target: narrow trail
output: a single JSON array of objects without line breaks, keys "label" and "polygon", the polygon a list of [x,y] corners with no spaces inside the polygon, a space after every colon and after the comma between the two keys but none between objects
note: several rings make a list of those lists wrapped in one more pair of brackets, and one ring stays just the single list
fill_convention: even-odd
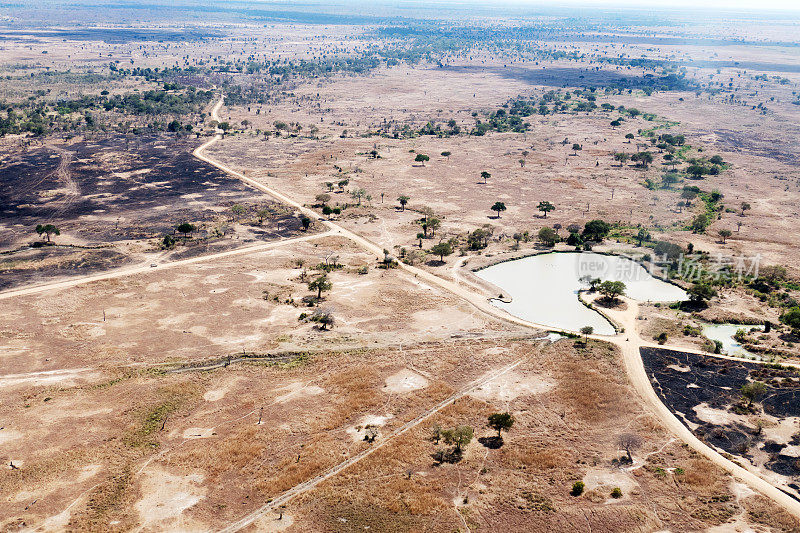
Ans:
[{"label": "narrow trail", "polygon": [[444,400],[415,418],[407,422],[383,438],[378,440],[368,448],[320,474],[287,490],[264,505],[223,529],[219,533],[233,533],[253,524],[258,519],[301,494],[311,490],[321,483],[335,476],[344,470],[364,459],[394,440],[417,426],[455,401],[474,390],[514,369],[526,360],[526,356],[492,373],[474,381],[460,391],[449,396]]},{"label": "narrow trail", "polygon": [[[800,518],[800,502],[762,478],[756,473],[744,468],[725,458],[718,452],[698,439],[685,424],[678,419],[661,401],[657,395],[646,372],[639,348],[651,346],[640,339],[636,327],[636,321],[638,314],[638,304],[633,300],[625,299],[628,307],[625,311],[608,311],[613,318],[621,323],[625,329],[625,333],[611,341],[621,348],[624,363],[629,379],[638,393],[644,400],[652,412],[666,427],[670,432],[696,451],[740,481],[774,501],[796,517]],[[656,345],[661,348],[670,348]]]},{"label": "narrow trail", "polygon": [[[635,389],[655,416],[676,436],[696,451],[743,483],[771,499],[795,517],[800,518],[800,502],[769,483],[754,473],[735,464],[701,441],[661,402],[652,387],[639,352],[641,347],[651,346],[669,349],[668,346],[651,345],[639,337],[637,327],[638,306],[635,301],[626,299],[629,308],[624,312],[610,312],[611,317],[624,327],[624,333],[613,336],[592,335],[591,338],[612,343],[620,348],[628,376]],[[222,133],[217,133],[212,139],[196,149],[193,153],[197,158],[208,163],[282,202],[295,208],[308,217],[325,225],[335,234],[347,238],[376,255],[380,260],[383,256],[383,249],[374,243],[324,218],[280,192],[244,175],[205,155],[204,151],[222,139]],[[276,507],[303,493],[367,456],[385,444],[441,409],[445,405],[440,405],[413,421],[388,437],[378,445],[347,460],[331,470],[294,487],[260,509],[222,530],[226,532],[238,531]],[[531,328],[550,330],[555,328],[519,319],[495,307],[484,297],[463,287],[456,282],[450,281],[418,268],[400,262],[399,267],[419,278],[434,284],[465,300],[480,310],[503,321]],[[224,102],[223,94],[210,113],[213,119],[219,120],[218,113]],[[671,349],[709,355],[703,352],[678,348]]]},{"label": "narrow trail", "polygon": [[40,293],[52,290],[63,289],[93,282],[129,276],[141,273],[174,268],[238,255],[243,255],[277,248],[297,243],[321,238],[331,235],[330,231],[267,243],[263,243],[221,252],[159,264],[156,268],[151,266],[153,259],[149,259],[143,263],[135,266],[118,269],[102,273],[37,285],[8,290],[0,292],[0,300],[21,296]]},{"label": "narrow trail", "polygon": [[[624,328],[625,333],[613,336],[591,335],[593,339],[608,342],[620,347],[626,371],[635,389],[645,402],[652,414],[658,418],[670,432],[699,453],[751,488],[770,498],[796,517],[800,519],[800,503],[754,473],[735,464],[702,442],[662,403],[653,389],[646,373],[639,349],[650,346],[706,355],[713,355],[697,350],[660,346],[640,339],[637,329],[638,304],[626,298],[627,311],[605,311]],[[222,134],[219,130],[214,137],[193,151],[195,157],[221,170],[322,224],[327,228],[325,232],[276,242],[261,244],[159,265],[159,270],[271,249],[299,242],[332,236],[340,236],[353,242],[382,261],[384,254],[383,248],[361,236],[323,217],[280,192],[242,174],[206,155],[204,151],[222,139]],[[368,448],[320,474],[299,484],[222,530],[226,532],[238,531],[252,524],[261,517],[350,467],[420,424],[460,397],[515,368],[528,358],[524,357],[509,365],[481,378],[398,428]],[[399,267],[419,280],[424,280],[461,298],[483,313],[505,322],[533,329],[557,331],[556,328],[519,319],[492,305],[486,297],[464,286],[466,281],[457,277],[452,281],[413,266],[399,263]],[[151,267],[145,264],[100,274],[0,292],[0,300],[20,296],[73,287],[95,281],[117,278],[152,271]],[[224,101],[223,94],[211,110],[211,118],[219,121],[219,111]],[[741,359],[722,356],[736,361]]]}]

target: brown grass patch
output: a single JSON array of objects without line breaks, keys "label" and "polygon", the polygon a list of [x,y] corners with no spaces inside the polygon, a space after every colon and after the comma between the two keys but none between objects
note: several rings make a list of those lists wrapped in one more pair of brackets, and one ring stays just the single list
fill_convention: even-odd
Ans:
[{"label": "brown grass patch", "polygon": [[568,466],[573,460],[569,451],[558,447],[554,447],[542,442],[522,442],[516,441],[502,448],[502,453],[501,460],[513,468],[530,468],[538,470],[551,470],[562,467]]}]

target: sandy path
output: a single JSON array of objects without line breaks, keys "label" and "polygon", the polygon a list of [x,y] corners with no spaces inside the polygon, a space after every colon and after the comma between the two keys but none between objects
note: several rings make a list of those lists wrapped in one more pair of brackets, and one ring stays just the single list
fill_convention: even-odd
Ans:
[{"label": "sandy path", "polygon": [[463,389],[449,397],[417,417],[407,422],[394,431],[377,441],[368,448],[333,467],[317,476],[295,486],[276,497],[263,506],[223,529],[221,533],[236,532],[252,524],[261,517],[278,507],[285,504],[299,495],[311,490],[324,481],[334,476],[365,458],[395,439],[412,429],[458,399],[514,369],[528,358],[524,356],[513,363],[475,381]]},{"label": "sandy path", "polygon": [[[767,482],[757,475],[733,463],[702,442],[684,425],[674,415],[660,400],[653,389],[645,371],[639,350],[643,346],[659,346],[644,342],[638,335],[637,328],[638,305],[633,301],[627,299],[628,307],[626,312],[608,314],[624,327],[626,333],[614,336],[593,335],[592,338],[610,342],[620,347],[629,379],[655,416],[675,435],[715,464],[752,488],[770,498],[796,517],[800,519],[800,503]],[[203,151],[220,140],[223,136],[219,133],[193,152],[196,157],[238,178],[256,188],[297,209],[313,220],[322,222],[333,232],[351,240],[382,259],[383,249],[370,241],[326,219],[281,193],[226,166],[204,155]],[[253,523],[257,518],[275,507],[312,488],[368,455],[393,438],[417,424],[442,408],[438,407],[409,423],[413,425],[392,434],[380,444],[344,462],[330,471],[296,486],[257,511],[224,529],[223,531],[237,531]],[[431,273],[403,263],[399,263],[400,268],[463,298],[481,311],[505,321],[528,327],[549,330],[553,328],[519,319],[493,306],[485,297]],[[212,119],[219,120],[218,112],[224,102],[223,94],[211,112]],[[694,353],[709,354],[699,351],[677,349]]]},{"label": "sandy path", "polygon": [[[20,296],[67,288],[97,281],[129,276],[141,273],[154,271],[151,259],[140,265],[114,270],[108,272],[80,277],[72,279],[47,283],[0,292],[0,300]],[[332,232],[318,233],[269,243],[258,244],[217,253],[160,264],[156,269],[161,270],[168,269],[206,261],[211,261],[222,258],[273,249],[291,244],[330,236]]]},{"label": "sandy path", "polygon": [[[645,370],[639,348],[649,346],[670,349],[666,346],[659,346],[644,342],[639,336],[636,326],[636,319],[638,315],[638,305],[634,300],[626,299],[627,310],[619,312],[609,311],[609,314],[625,327],[625,333],[612,341],[621,348],[627,374],[635,389],[648,405],[651,410],[670,431],[693,449],[729,473],[737,480],[742,482],[773,500],[795,516],[800,518],[800,502],[769,483],[756,474],[732,462],[701,441],[661,402],[653,388]],[[707,355],[707,353],[697,351],[696,353]],[[679,351],[688,351],[683,349],[675,349]]]},{"label": "sandy path", "polygon": [[[591,335],[595,339],[610,342],[620,347],[629,379],[655,416],[676,436],[707,458],[750,487],[770,498],[796,517],[800,518],[800,503],[756,475],[726,459],[694,436],[689,429],[680,422],[659,399],[649,382],[639,351],[640,347],[648,346],[670,348],[642,341],[637,332],[638,304],[627,299],[628,307],[624,312],[607,311],[609,315],[625,328],[625,334],[613,336]],[[308,217],[325,225],[329,230],[323,233],[252,246],[205,256],[171,262],[157,267],[161,269],[275,248],[293,243],[334,235],[342,236],[356,243],[382,260],[384,256],[382,247],[326,219],[281,193],[206,156],[203,151],[223,138],[219,131],[213,138],[193,151],[193,156],[237,178],[251,186],[296,209]],[[480,379],[402,426],[369,448],[317,476],[295,486],[265,505],[221,531],[239,531],[275,508],[308,491],[368,456],[389,442],[418,425],[458,398],[510,371],[526,359],[522,358],[508,366]],[[506,322],[537,329],[552,330],[556,328],[521,320],[492,305],[485,296],[457,284],[460,280],[453,271],[455,282],[447,280],[429,272],[399,262],[399,267],[418,278],[425,280],[462,298],[479,310]],[[109,279],[150,271],[152,267],[141,265],[111,272],[2,292],[0,299],[66,288],[94,281]],[[223,104],[223,95],[211,110],[211,118],[219,120],[218,113]],[[679,351],[711,355],[701,351],[680,348]]]}]

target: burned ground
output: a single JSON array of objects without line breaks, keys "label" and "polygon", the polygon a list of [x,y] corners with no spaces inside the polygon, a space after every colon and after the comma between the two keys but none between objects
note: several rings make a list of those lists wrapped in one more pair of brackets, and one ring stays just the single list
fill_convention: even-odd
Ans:
[{"label": "burned ground", "polygon": [[[800,477],[800,463],[795,451],[800,441],[796,420],[800,415],[800,377],[795,369],[718,358],[658,348],[641,348],[641,355],[654,388],[664,404],[681,418],[694,433],[702,440],[724,452],[735,455],[787,478],[788,486],[798,490]],[[754,381],[765,383],[767,391],[760,400],[763,414],[747,409],[741,391],[744,385]]]},{"label": "burned ground", "polygon": [[[194,158],[190,153],[198,141],[186,141],[165,137],[152,137],[130,141],[121,136],[90,141],[81,141],[54,148],[47,146],[20,154],[11,151],[4,154],[5,162],[0,170],[0,204],[6,206],[0,214],[0,223],[8,229],[0,244],[4,248],[35,238],[34,227],[41,223],[51,223],[86,243],[94,244],[153,237],[172,232],[177,223],[210,220],[236,203],[257,202],[271,205],[264,197],[221,171]],[[290,215],[273,220],[270,225],[276,237],[290,234],[300,226]]]}]

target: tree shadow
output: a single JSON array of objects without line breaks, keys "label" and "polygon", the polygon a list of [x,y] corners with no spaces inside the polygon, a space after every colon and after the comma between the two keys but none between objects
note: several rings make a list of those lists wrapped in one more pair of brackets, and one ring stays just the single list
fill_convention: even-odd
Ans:
[{"label": "tree shadow", "polygon": [[688,300],[680,302],[679,307],[680,311],[692,312],[696,312],[704,310],[709,307],[705,301],[699,300],[697,301]]},{"label": "tree shadow", "polygon": [[495,435],[490,437],[482,437],[478,439],[479,443],[485,447],[489,449],[498,449],[503,446],[503,438]]},{"label": "tree shadow", "polygon": [[445,463],[452,464],[458,463],[463,457],[463,452],[455,447],[451,449],[438,450],[431,455],[434,461],[434,466],[438,466]]},{"label": "tree shadow", "polygon": [[442,266],[446,264],[446,262],[441,260],[432,259],[432,260],[427,261],[426,264],[427,266],[436,267]]}]

